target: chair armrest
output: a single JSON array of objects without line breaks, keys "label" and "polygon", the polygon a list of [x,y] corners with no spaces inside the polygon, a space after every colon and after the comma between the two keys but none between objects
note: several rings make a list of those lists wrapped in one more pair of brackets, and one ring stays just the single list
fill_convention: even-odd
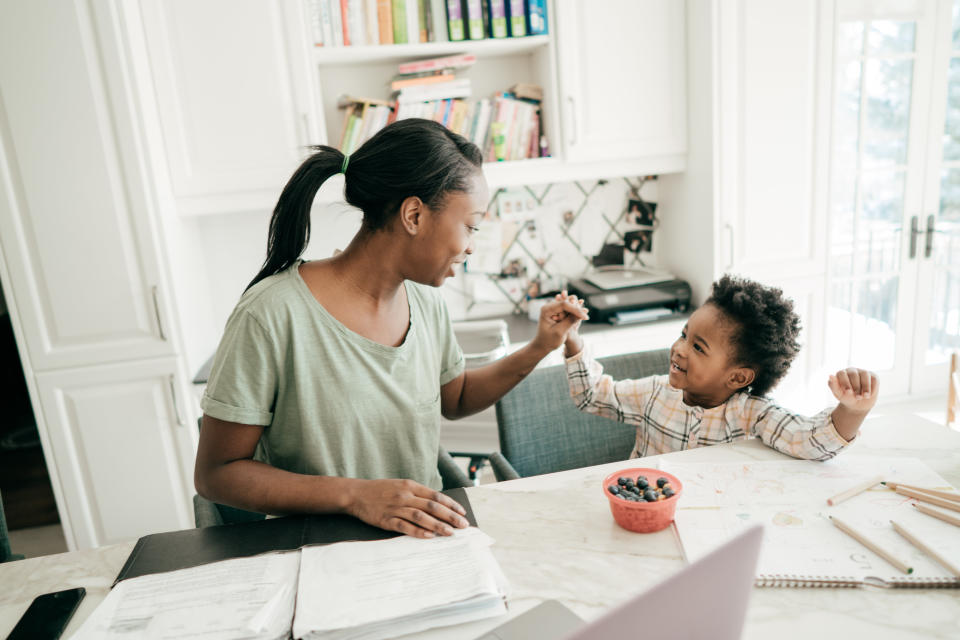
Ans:
[{"label": "chair armrest", "polygon": [[488,458],[497,481],[503,481],[522,478],[505,457],[498,451],[491,453]]},{"label": "chair armrest", "polygon": [[454,460],[452,456],[441,446],[438,453],[438,470],[441,476],[444,489],[459,488],[466,488],[474,486],[467,476]]}]

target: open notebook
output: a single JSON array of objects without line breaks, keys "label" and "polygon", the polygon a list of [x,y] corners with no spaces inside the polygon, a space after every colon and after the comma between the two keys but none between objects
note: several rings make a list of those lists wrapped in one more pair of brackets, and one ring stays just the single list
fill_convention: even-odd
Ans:
[{"label": "open notebook", "polygon": [[145,575],[120,581],[71,638],[75,640],[129,638],[228,640],[254,638],[269,640],[285,638],[339,640],[388,638],[434,627],[460,623],[505,613],[506,582],[490,550],[491,538],[473,526],[448,537],[421,539],[403,536],[385,540],[345,542],[226,560],[168,572]]},{"label": "open notebook", "polygon": [[[885,480],[950,491],[950,484],[919,460],[906,458],[876,458],[841,456],[825,462],[794,460],[736,463],[662,463],[660,467],[678,477],[684,486],[675,517],[675,526],[688,561],[696,560],[745,527],[759,522],[765,525],[764,543],[757,567],[757,587],[933,587],[960,588],[960,580],[895,532],[889,521],[896,519],[947,558],[960,563],[960,535],[954,526],[918,512],[911,504],[912,500],[879,485],[836,506],[827,506],[826,499],[872,476],[882,475]],[[842,518],[887,549],[908,561],[915,571],[908,576],[836,528],[828,518],[831,514]]]}]

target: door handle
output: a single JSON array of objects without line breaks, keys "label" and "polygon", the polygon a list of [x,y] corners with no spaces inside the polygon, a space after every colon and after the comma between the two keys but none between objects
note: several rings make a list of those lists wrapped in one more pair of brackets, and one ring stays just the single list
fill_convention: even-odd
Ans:
[{"label": "door handle", "polygon": [[176,422],[178,426],[181,427],[187,426],[185,420],[182,416],[177,397],[175,382],[175,377],[171,374],[168,379]]},{"label": "door handle", "polygon": [[917,241],[917,237],[922,233],[919,228],[919,221],[918,216],[911,216],[910,235],[910,240],[909,259],[912,259],[916,257]]},{"label": "door handle", "polygon": [[927,218],[927,222],[925,236],[925,249],[924,254],[925,258],[930,258],[932,254],[933,244],[933,236],[935,232],[935,216],[931,213]]}]

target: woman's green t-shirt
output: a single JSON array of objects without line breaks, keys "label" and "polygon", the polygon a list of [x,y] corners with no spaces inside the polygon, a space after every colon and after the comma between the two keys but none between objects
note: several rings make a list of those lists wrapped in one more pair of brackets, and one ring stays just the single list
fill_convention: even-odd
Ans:
[{"label": "woman's green t-shirt", "polygon": [[225,421],[266,426],[253,459],[296,473],[357,478],[407,478],[439,490],[441,481],[437,468],[440,422],[440,387],[459,376],[464,368],[463,354],[455,338],[447,310],[436,288],[405,281],[411,321],[405,340],[398,348],[382,345],[353,332],[329,314],[312,295],[299,273],[299,263],[258,283],[244,294],[228,321],[213,364],[201,406],[206,414]]}]

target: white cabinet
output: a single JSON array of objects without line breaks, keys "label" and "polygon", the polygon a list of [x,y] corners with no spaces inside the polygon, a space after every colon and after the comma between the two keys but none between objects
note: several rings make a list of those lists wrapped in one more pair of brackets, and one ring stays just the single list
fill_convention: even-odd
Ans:
[{"label": "white cabinet", "polygon": [[0,25],[0,84],[3,88],[0,172],[0,242],[11,280],[3,284],[14,297],[33,369],[42,370],[82,364],[171,354],[170,329],[153,228],[145,221],[148,206],[134,170],[136,151],[130,138],[121,135],[122,114],[117,112],[109,88],[111,58],[105,61],[90,37],[94,17],[83,12],[41,11],[49,2],[7,4]]},{"label": "white cabinet", "polygon": [[186,214],[272,209],[284,184],[305,155],[304,145],[317,142],[316,103],[302,3],[298,0],[141,0],[141,10],[173,194],[180,212]]},{"label": "white cabinet", "polygon": [[85,548],[109,544],[165,530],[192,527],[192,477],[187,470],[192,468],[195,425],[187,422],[174,357],[132,363],[70,369],[37,375],[37,386],[43,412],[49,424],[57,427],[50,430],[50,452],[57,463],[65,504],[77,548]]},{"label": "white cabinet", "polygon": [[571,0],[556,0],[558,70],[561,86],[561,109],[566,158],[572,162],[587,162],[682,156],[686,150],[686,83],[684,2],[673,0],[612,0],[600,3]]}]

